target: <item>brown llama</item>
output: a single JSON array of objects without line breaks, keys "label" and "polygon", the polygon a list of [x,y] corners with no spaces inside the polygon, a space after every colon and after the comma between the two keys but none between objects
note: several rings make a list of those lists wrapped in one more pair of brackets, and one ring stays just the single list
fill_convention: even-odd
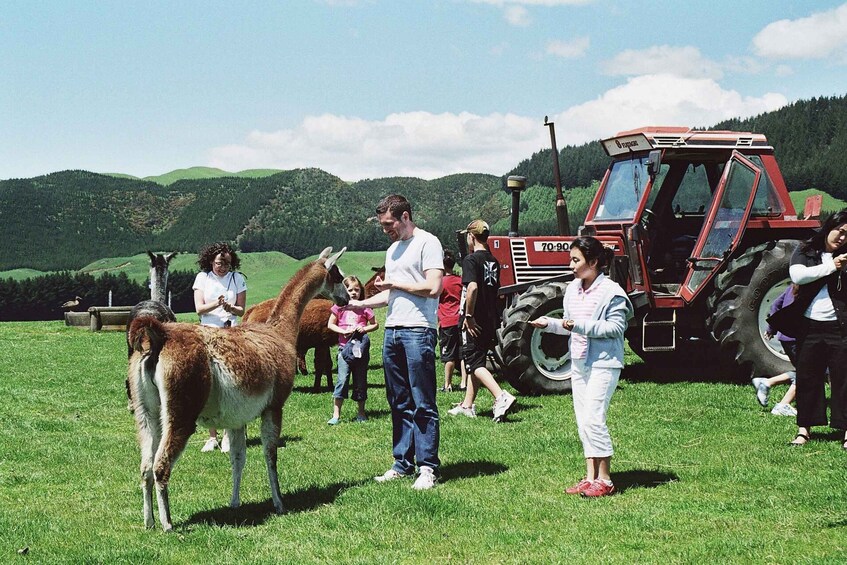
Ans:
[{"label": "brown llama", "polygon": [[[305,356],[309,349],[315,348],[315,375],[314,388],[316,392],[320,390],[321,380],[325,374],[328,388],[333,386],[332,377],[333,364],[329,348],[338,343],[338,335],[327,328],[333,302],[324,298],[314,298],[307,304],[300,321],[297,343],[298,369],[300,373],[304,375],[308,373]],[[254,305],[246,311],[243,320],[254,322],[266,322],[276,299],[270,299]]]},{"label": "brown llama", "polygon": [[[321,386],[321,381],[325,375],[328,389],[332,389],[334,384],[332,380],[333,363],[330,348],[338,343],[338,335],[327,328],[330,315],[331,301],[320,298],[315,298],[308,303],[301,319],[297,342],[298,366],[299,373],[304,375],[308,373],[305,357],[309,349],[314,349],[314,390],[319,393]],[[270,299],[250,307],[244,314],[243,321],[264,322],[268,317],[276,299]],[[375,279],[385,277],[385,265],[378,267],[371,267],[375,274],[364,284],[365,297],[369,298],[379,292],[374,285]]]},{"label": "brown llama", "polygon": [[155,483],[160,523],[166,532],[172,529],[168,489],[172,468],[198,426],[228,429],[231,437],[230,458],[233,482],[230,507],[240,507],[240,483],[246,459],[245,425],[261,415],[261,438],[273,504],[277,513],[284,512],[277,470],[277,452],[283,404],[292,391],[296,361],[296,334],[299,320],[308,301],[319,292],[324,292],[343,306],[349,299],[336,263],[346,248],[331,256],[331,248],[326,248],[317,260],[301,268],[283,288],[266,324],[247,323],[231,328],[220,328],[181,323],[163,323],[151,316],[135,319],[130,329],[130,339],[134,349],[128,373],[132,389],[140,447],[144,521],[147,528],[154,527],[152,492]]}]

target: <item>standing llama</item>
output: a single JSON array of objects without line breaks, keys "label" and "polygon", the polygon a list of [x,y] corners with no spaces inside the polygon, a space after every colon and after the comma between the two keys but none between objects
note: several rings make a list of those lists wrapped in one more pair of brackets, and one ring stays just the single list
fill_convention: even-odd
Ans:
[{"label": "standing llama", "polygon": [[173,252],[166,255],[155,254],[148,250],[147,253],[150,259],[150,285],[151,299],[137,303],[131,310],[127,322],[127,331],[126,335],[128,350],[128,358],[132,355],[132,347],[129,340],[129,328],[133,320],[142,316],[151,316],[163,322],[176,322],[175,314],[168,305],[166,295],[170,261],[179,253]]},{"label": "standing llama", "polygon": [[343,276],[336,264],[346,248],[331,256],[332,248],[326,248],[317,260],[301,268],[282,290],[266,324],[247,323],[231,328],[220,328],[181,323],[164,324],[151,316],[135,319],[130,329],[130,339],[134,349],[128,373],[132,389],[140,447],[144,521],[146,527],[153,528],[152,490],[155,483],[160,523],[166,532],[172,529],[168,489],[172,469],[197,426],[223,428],[231,431],[230,459],[233,479],[230,507],[240,507],[240,482],[246,459],[245,425],[261,415],[261,437],[273,504],[277,513],[284,513],[277,472],[277,451],[283,405],[292,390],[296,365],[297,328],[306,303],[322,290],[340,305],[347,304],[348,295],[342,283]]},{"label": "standing llama", "polygon": [[[314,392],[320,392],[322,377],[326,377],[328,390],[333,390],[332,376],[333,364],[330,348],[338,343],[338,335],[327,327],[331,312],[332,301],[321,298],[314,298],[308,303],[301,319],[297,341],[298,365],[299,372],[304,375],[308,373],[305,357],[309,349],[314,349]],[[243,321],[265,322],[268,317],[276,299],[270,299],[250,307],[244,314]],[[385,278],[385,266],[371,268],[375,273],[364,285],[366,299],[378,293],[374,283],[377,277]]]}]

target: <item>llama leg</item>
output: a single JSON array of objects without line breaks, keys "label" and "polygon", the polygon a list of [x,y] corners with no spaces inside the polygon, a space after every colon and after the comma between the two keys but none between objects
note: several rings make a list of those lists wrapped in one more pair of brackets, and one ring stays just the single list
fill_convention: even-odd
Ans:
[{"label": "llama leg", "polygon": [[164,532],[172,531],[172,523],[169,504],[168,485],[172,469],[178,458],[184,450],[190,437],[195,429],[193,418],[189,423],[166,428],[165,432],[156,454],[153,469],[156,487],[159,516]]},{"label": "llama leg", "polygon": [[232,470],[232,493],[230,505],[233,509],[240,507],[240,486],[243,470],[246,460],[246,426],[237,429],[233,429],[227,430],[230,440],[230,459]]},{"label": "llama leg", "polygon": [[277,513],[281,514],[286,511],[282,501],[280,490],[277,467],[278,451],[277,451],[281,428],[282,409],[277,410],[269,409],[262,414],[261,433],[262,445],[267,467],[269,484],[274,507]]},{"label": "llama leg", "polygon": [[143,515],[146,528],[153,528],[155,525],[153,514],[152,501],[152,496],[154,481],[153,465],[154,455],[158,447],[160,437],[156,430],[152,430],[148,424],[149,419],[143,424],[139,423],[139,439],[141,455],[141,463],[140,467],[141,477],[141,483],[143,498]]}]

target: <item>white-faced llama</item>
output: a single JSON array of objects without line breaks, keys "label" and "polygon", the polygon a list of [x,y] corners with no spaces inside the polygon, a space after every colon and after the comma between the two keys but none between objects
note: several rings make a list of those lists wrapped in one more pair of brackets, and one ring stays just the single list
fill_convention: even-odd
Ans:
[{"label": "white-faced llama", "polygon": [[152,491],[155,483],[160,523],[166,532],[172,529],[168,490],[172,468],[197,426],[231,430],[230,457],[233,483],[230,507],[240,507],[240,481],[246,458],[246,440],[244,430],[247,423],[261,415],[261,438],[274,509],[279,513],[284,512],[277,471],[277,451],[282,408],[292,389],[297,360],[296,346],[299,321],[306,303],[320,291],[342,306],[349,299],[336,263],[346,248],[331,256],[331,248],[326,248],[317,260],[301,268],[282,290],[267,323],[247,323],[231,328],[219,328],[180,323],[164,324],[153,317],[139,317],[130,326],[130,339],[133,349],[128,372],[141,451],[141,477],[144,521],[147,527],[153,527]]}]

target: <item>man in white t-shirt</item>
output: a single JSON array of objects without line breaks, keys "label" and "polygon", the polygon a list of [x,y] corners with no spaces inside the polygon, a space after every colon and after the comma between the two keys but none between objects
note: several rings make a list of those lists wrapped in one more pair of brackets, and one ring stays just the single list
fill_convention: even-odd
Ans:
[{"label": "man in white t-shirt", "polygon": [[393,242],[386,253],[385,278],[374,280],[379,293],[363,301],[351,301],[350,304],[374,308],[388,306],[383,352],[386,392],[392,415],[394,465],[385,473],[375,478],[379,483],[413,475],[417,466],[420,473],[412,488],[425,491],[435,485],[440,464],[438,455],[439,439],[439,416],[436,402],[435,352],[438,302],[441,291],[443,272],[443,252],[441,244],[435,236],[417,227],[413,222],[411,206],[402,195],[390,195],[383,199],[376,208],[378,219],[384,231]]}]

